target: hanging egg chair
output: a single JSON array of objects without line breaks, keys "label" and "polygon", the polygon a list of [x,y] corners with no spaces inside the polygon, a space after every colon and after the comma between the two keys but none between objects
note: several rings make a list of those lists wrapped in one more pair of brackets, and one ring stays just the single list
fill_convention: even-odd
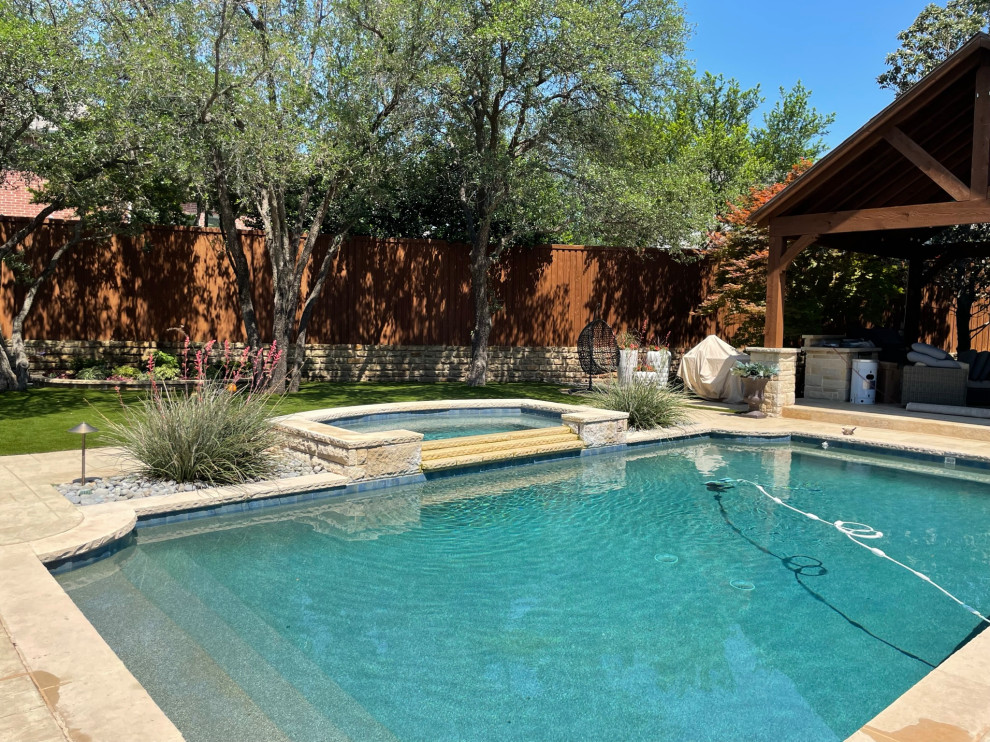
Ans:
[{"label": "hanging egg chair", "polygon": [[619,350],[613,330],[600,316],[600,307],[595,310],[594,318],[584,327],[579,336],[577,344],[580,364],[584,372],[589,375],[589,390],[592,389],[593,376],[611,372],[617,367],[619,358]]}]

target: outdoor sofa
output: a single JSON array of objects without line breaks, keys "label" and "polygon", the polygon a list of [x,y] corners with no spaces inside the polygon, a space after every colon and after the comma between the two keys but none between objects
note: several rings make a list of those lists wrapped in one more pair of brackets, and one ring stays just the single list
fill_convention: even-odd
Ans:
[{"label": "outdoor sofa", "polygon": [[[965,351],[953,361],[946,352],[916,343],[908,355],[908,361],[913,361],[917,364],[905,366],[902,371],[901,404],[916,402],[957,406],[990,404],[990,352]],[[930,360],[925,354],[932,353]]]}]

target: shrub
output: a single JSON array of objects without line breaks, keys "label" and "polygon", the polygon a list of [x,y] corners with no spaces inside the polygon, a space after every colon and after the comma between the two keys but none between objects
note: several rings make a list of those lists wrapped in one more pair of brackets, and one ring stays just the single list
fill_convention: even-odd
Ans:
[{"label": "shrub", "polygon": [[[160,386],[156,383],[162,372],[186,379],[172,356],[164,358],[165,364],[161,369],[155,364],[164,354],[149,354],[147,366],[152,383],[149,396],[137,405],[125,406],[121,422],[105,420],[112,437],[139,463],[145,477],[183,482],[202,481],[214,484],[238,483],[270,475],[277,465],[278,455],[273,449],[280,441],[270,424],[271,395],[265,391],[270,386],[272,370],[277,366],[281,353],[274,347],[257,349],[253,355],[256,372],[244,379],[239,369],[253,352],[245,347],[238,368],[226,363],[226,375],[211,381],[206,373],[215,344],[212,340],[195,354],[195,375],[186,386],[195,388],[192,392]],[[229,344],[224,345],[224,355],[230,361]]]},{"label": "shrub", "polygon": [[87,358],[77,357],[72,360],[72,370],[76,371],[77,373],[85,369],[99,367],[105,367],[105,362],[102,360],[94,358]]},{"label": "shrub", "polygon": [[131,380],[138,379],[141,375],[141,371],[133,366],[127,365],[118,366],[113,369],[109,376],[116,379],[127,380]]},{"label": "shrub", "polygon": [[166,389],[155,392],[141,403],[125,407],[122,422],[109,424],[112,437],[141,464],[142,473],[148,477],[182,482],[203,481],[215,484],[237,483],[271,475],[277,463],[277,455],[271,450],[280,441],[269,421],[270,408],[266,395],[243,391],[230,391],[222,385],[200,384],[196,391],[188,395]]},{"label": "shrub", "polygon": [[163,366],[154,366],[154,376],[155,380],[164,381],[173,380],[179,378],[180,374],[180,370],[178,366],[167,365]]},{"label": "shrub", "polygon": [[639,430],[677,425],[688,420],[687,405],[688,401],[683,392],[659,385],[634,381],[633,383],[623,386],[610,382],[596,389],[589,397],[590,403],[596,407],[629,413],[629,425]]},{"label": "shrub", "polygon": [[154,361],[154,365],[156,369],[166,368],[174,368],[178,372],[179,366],[177,357],[160,350],[155,350],[152,354]]},{"label": "shrub", "polygon": [[92,365],[90,366],[86,366],[77,372],[75,378],[83,380],[106,380],[109,374],[107,368],[101,365]]},{"label": "shrub", "polygon": [[744,378],[753,378],[768,379],[772,378],[780,373],[779,365],[773,364],[766,364],[755,362],[742,363],[738,361],[731,370],[731,374]]}]

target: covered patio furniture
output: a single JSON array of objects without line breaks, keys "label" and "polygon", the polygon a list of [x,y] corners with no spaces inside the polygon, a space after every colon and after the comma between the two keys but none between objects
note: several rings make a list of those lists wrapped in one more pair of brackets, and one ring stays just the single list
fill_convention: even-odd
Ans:
[{"label": "covered patio furniture", "polygon": [[716,336],[710,335],[681,357],[677,374],[691,391],[703,399],[720,400],[732,404],[741,402],[743,396],[741,379],[730,372],[737,362],[748,362],[750,358]]}]

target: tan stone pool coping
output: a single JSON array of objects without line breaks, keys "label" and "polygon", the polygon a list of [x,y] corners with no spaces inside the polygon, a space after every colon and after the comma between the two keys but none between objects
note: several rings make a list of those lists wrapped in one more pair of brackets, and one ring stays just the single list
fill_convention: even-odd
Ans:
[{"label": "tan stone pool coping", "polygon": [[[0,739],[16,742],[59,740],[119,742],[130,739],[169,742],[183,737],[94,629],[44,565],[93,550],[130,534],[138,517],[346,485],[347,479],[329,474],[151,498],[79,508],[70,504],[49,483],[74,477],[79,456],[76,452],[0,458],[0,478],[6,486],[0,496]],[[990,632],[984,632],[969,642],[848,739],[852,742],[990,742]],[[846,440],[837,424],[785,418],[754,420],[723,412],[693,410],[691,424],[670,431],[630,432],[630,444],[720,433],[732,435],[814,436],[823,440]],[[922,418],[915,431],[858,428],[853,439],[879,447],[990,461],[990,444],[965,437],[965,426],[951,426],[958,436],[929,435]],[[90,467],[95,475],[109,475],[121,470],[112,450],[102,450]],[[373,407],[390,412],[461,407],[457,403],[433,402]],[[469,400],[464,408],[533,406],[533,400]],[[340,417],[374,414],[365,406]],[[541,403],[549,411],[558,411],[553,403]]]}]

